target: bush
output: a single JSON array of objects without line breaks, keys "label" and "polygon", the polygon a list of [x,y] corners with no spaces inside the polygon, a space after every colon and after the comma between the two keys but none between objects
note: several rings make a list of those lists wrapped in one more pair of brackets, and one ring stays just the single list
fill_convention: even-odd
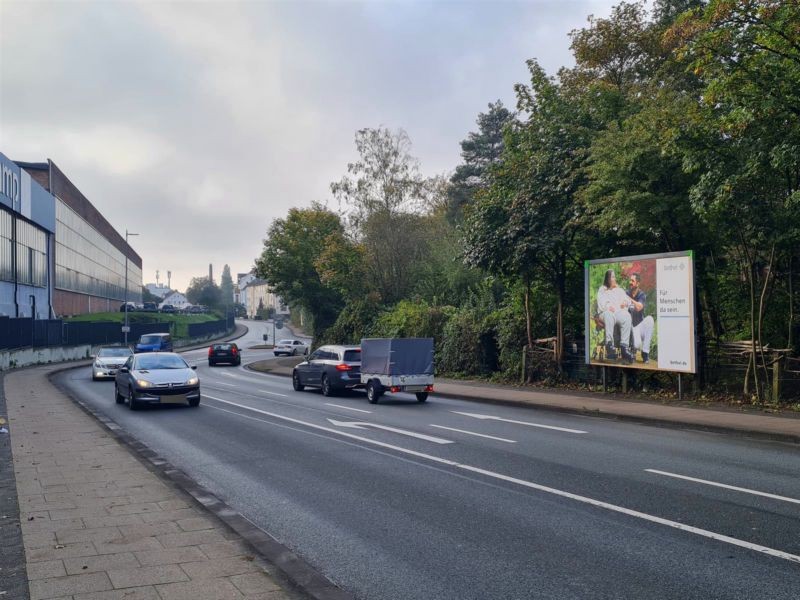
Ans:
[{"label": "bush", "polygon": [[423,301],[414,302],[403,300],[384,313],[376,320],[370,333],[370,337],[434,337],[435,349],[440,347],[443,341],[443,334],[445,325],[450,317],[455,313],[455,308],[448,306],[431,306]]},{"label": "bush", "polygon": [[363,337],[367,337],[380,313],[380,306],[374,298],[367,297],[366,299],[349,302],[341,312],[333,325],[326,330],[320,337],[317,344],[359,344]]},{"label": "bush", "polygon": [[497,368],[497,347],[494,330],[490,321],[481,315],[479,311],[470,309],[465,309],[454,314],[445,325],[443,332],[443,341],[437,352],[437,371],[448,373],[470,375],[487,375]]}]

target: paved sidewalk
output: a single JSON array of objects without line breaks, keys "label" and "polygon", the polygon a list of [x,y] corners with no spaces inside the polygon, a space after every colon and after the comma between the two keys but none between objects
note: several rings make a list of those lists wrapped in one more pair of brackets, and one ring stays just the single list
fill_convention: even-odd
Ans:
[{"label": "paved sidewalk", "polygon": [[[800,417],[792,415],[746,413],[734,410],[719,410],[670,405],[653,402],[620,399],[597,393],[588,392],[575,394],[564,391],[544,391],[516,386],[492,384],[483,382],[436,379],[434,395],[471,400],[478,402],[523,405],[564,412],[585,414],[675,426],[682,426],[713,431],[732,432],[796,443],[800,443]],[[301,361],[302,356],[262,360],[254,370],[282,376],[291,377],[293,365]]]},{"label": "paved sidewalk", "polygon": [[160,479],[105,429],[60,392],[48,381],[46,374],[63,366],[51,366],[21,370],[5,375],[4,383],[31,599],[90,600],[282,600],[297,596],[286,592],[268,575],[240,537],[186,494]]}]

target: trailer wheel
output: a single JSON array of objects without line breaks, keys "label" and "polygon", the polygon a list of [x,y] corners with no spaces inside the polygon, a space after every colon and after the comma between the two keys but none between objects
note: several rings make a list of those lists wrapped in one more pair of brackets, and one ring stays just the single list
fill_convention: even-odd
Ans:
[{"label": "trailer wheel", "polygon": [[417,401],[420,403],[425,403],[428,397],[428,392],[418,392],[414,395],[416,395]]},{"label": "trailer wheel", "polygon": [[383,392],[382,385],[374,380],[370,380],[366,386],[366,392],[369,403],[374,404],[378,403],[379,399]]}]

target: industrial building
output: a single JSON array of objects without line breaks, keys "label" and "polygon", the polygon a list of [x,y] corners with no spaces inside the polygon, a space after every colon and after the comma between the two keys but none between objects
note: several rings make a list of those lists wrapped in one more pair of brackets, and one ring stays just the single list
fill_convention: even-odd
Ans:
[{"label": "industrial building", "polygon": [[2,161],[2,193],[0,199],[0,313],[13,317],[29,317],[33,312],[38,319],[117,310],[126,297],[131,302],[141,302],[142,276],[142,260],[126,241],[57,166],[50,160],[41,163],[15,162],[0,154]]}]

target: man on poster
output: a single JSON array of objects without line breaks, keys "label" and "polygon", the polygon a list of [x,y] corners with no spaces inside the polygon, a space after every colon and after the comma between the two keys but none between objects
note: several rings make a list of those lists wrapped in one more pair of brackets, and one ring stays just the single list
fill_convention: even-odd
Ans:
[{"label": "man on poster", "polygon": [[633,337],[634,352],[638,351],[642,351],[642,362],[646,365],[649,361],[649,356],[654,325],[654,321],[652,316],[644,316],[644,311],[646,299],[646,293],[640,289],[641,281],[641,277],[639,273],[632,273],[630,276],[630,287],[627,293],[631,300],[629,310],[631,317]]},{"label": "man on poster", "polygon": [[614,270],[610,269],[605,272],[603,285],[599,289],[597,295],[597,307],[604,324],[606,347],[606,358],[613,360],[617,358],[617,353],[615,348],[614,339],[615,328],[619,326],[620,340],[620,346],[623,363],[631,364],[633,357],[629,350],[629,344],[632,327],[632,317],[629,311],[632,301],[623,289],[618,286]]}]

